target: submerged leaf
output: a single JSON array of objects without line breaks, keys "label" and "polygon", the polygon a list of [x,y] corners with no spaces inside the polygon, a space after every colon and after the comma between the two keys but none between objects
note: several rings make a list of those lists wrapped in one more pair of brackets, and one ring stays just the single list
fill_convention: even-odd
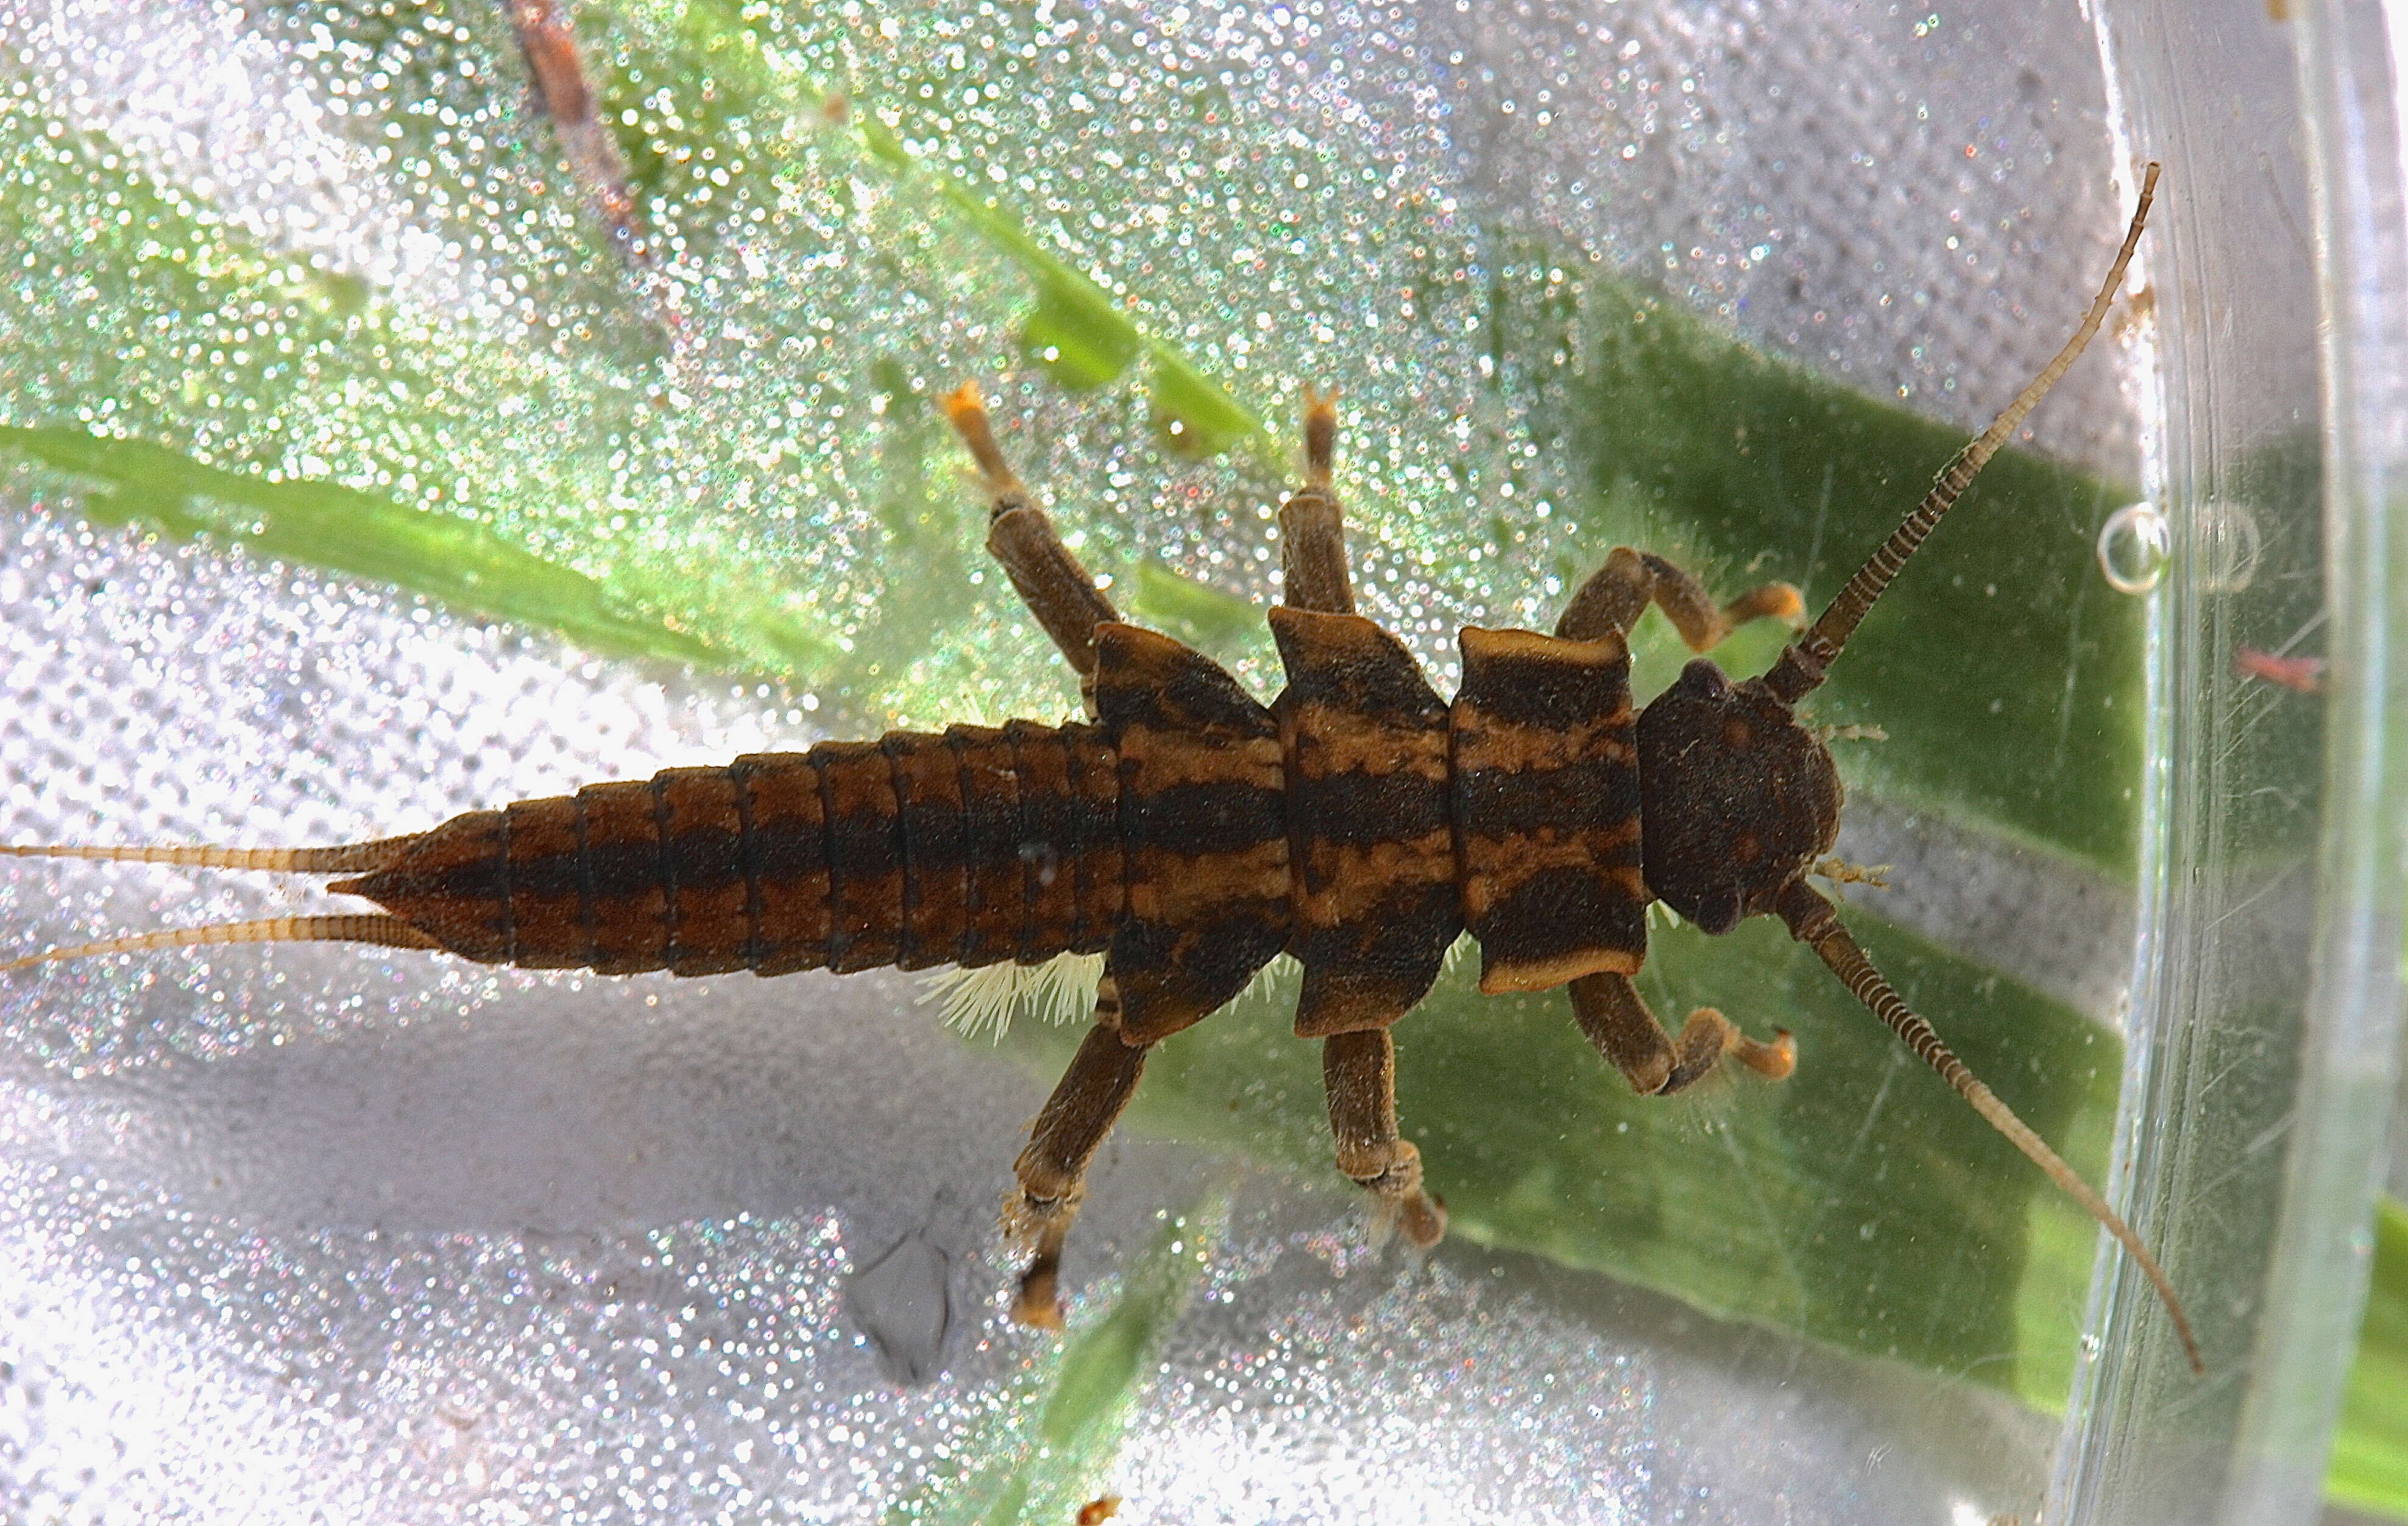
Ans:
[{"label": "submerged leaf", "polygon": [[2373,1231],[2373,1267],[2358,1355],[2343,1397],[2343,1410],[2327,1483],[2329,1496],[2340,1505],[2408,1521],[2408,1207],[2387,1196],[2380,1203]]},{"label": "submerged leaf", "polygon": [[555,631],[596,652],[710,666],[725,666],[729,655],[655,618],[618,607],[596,581],[532,554],[472,520],[422,509],[336,483],[312,481],[272,482],[209,468],[151,442],[109,439],[68,428],[27,429],[0,425],[0,452],[16,453],[105,489],[80,502],[86,513],[102,524],[139,524],[181,540],[209,534],[268,557],[387,583],[469,612]]},{"label": "submerged leaf", "polygon": [[[1760,1036],[1776,1023],[1796,1032],[1799,1069],[1784,1084],[1727,1073],[1674,1100],[1635,1096],[1579,1034],[1561,993],[1483,998],[1466,960],[1397,1029],[1399,1113],[1459,1237],[1604,1272],[1669,1293],[1719,1317],[1748,1320],[1843,1349],[1978,1378],[2047,1407],[2062,1404],[2096,1238],[2087,1231],[2035,1236],[2031,1212],[2056,1190],[1768,917],[1718,940],[1682,928],[1656,937],[1640,987],[1659,1013],[1713,1004]],[[2076,1013],[1940,948],[1855,911],[1849,918],[1899,990],[2014,1108],[2095,1181],[2120,1070],[2120,1045]],[[1317,1047],[1289,1035],[1290,987],[1250,997],[1163,1044],[1151,1060],[1129,1122],[1197,1144],[1237,1149],[1325,1177],[1331,1169]],[[1079,1034],[1027,1026],[1005,1041],[1046,1070],[1067,1056]],[[2027,1309],[2026,1288],[2070,1289],[2071,1305]]]}]

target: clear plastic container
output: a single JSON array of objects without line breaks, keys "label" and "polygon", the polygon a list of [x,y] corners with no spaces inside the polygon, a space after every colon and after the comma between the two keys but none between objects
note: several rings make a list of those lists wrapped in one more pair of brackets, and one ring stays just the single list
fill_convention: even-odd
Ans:
[{"label": "clear plastic container", "polygon": [[[1007,442],[1131,612],[1211,647],[1265,695],[1279,674],[1242,597],[1268,598],[1283,423],[1306,380],[1346,388],[1342,470],[1368,603],[1450,687],[1457,624],[1541,625],[1612,536],[1634,536],[1727,583],[1786,576],[1826,598],[1946,456],[2048,358],[2104,270],[2146,159],[2167,167],[2128,301],[2023,443],[1933,540],[1816,717],[1892,733],[1848,748],[1847,857],[1896,867],[1846,908],[1906,993],[2120,1203],[2184,1291],[2210,1371],[2190,1376],[2144,1282],[1780,937],[1658,928],[1649,999],[1800,1029],[1798,1076],[1637,1101],[1547,1003],[1441,999],[1399,1028],[1404,1115],[1458,1221],[1428,1258],[1381,1245],[1326,1161],[1312,1050],[1284,1034],[1292,979],[1164,1047],[1072,1242],[1068,1344],[1010,1328],[991,1207],[1067,1040],[1026,1016],[1001,1051],[946,1033],[909,976],[606,980],[312,944],[132,957],[0,975],[0,1514],[36,1519],[1058,1519],[1110,1491],[1128,1520],[2294,1521],[2311,1519],[2359,1300],[2395,1068],[2401,835],[2386,509],[2402,444],[2402,216],[2392,44],[2374,4],[2043,4],[1970,17],[1823,5],[1342,8],[594,7],[578,26],[660,227],[673,322],[598,233],[499,8],[0,7],[16,285],[0,297],[0,421],[14,456],[0,556],[0,841],[323,842],[415,828],[462,810],[902,723],[1065,714],[1077,701],[977,553],[980,519],[927,399],[968,376],[993,394]],[[1163,434],[1166,365],[1079,392],[1076,301],[941,189],[948,172],[1021,218],[1077,273],[1268,418],[1272,438],[1196,460]],[[14,862],[0,878],[1,954],[118,929],[319,909],[313,894],[222,876]],[[602,591],[548,632],[492,620],[502,573],[413,599],[460,545],[365,557],[344,515],[455,505]],[[1687,393],[1581,388],[1661,362],[1705,377]],[[668,661],[695,640],[741,652],[741,680]],[[1657,635],[1641,683],[1678,666]]]},{"label": "clear plastic container", "polygon": [[[2184,7],[2116,7],[2100,19],[2120,142],[2175,159],[2173,213],[2161,249],[2160,429],[2151,437],[2153,494],[2176,508],[2175,576],[2156,613],[2154,799],[2135,991],[2135,1066],[2125,1104],[2137,1199],[2158,1206],[2169,1245],[2221,1277],[2209,1295],[2248,1329],[2246,1362],[2204,1391],[2151,1365],[2134,1346],[2129,1288],[2106,1294],[2105,1346],[2080,1395],[2056,1484],[2073,1519],[2306,1519],[2317,1489],[2372,1251],[2368,1202],[2387,1171],[2382,1144],[2396,1075],[2400,917],[2400,686],[2391,674],[2401,585],[2388,520],[2400,462],[2402,215],[2396,53],[2381,7],[2304,7],[2282,19]],[[2304,638],[2327,658],[2321,716],[2268,711],[2259,684],[2234,666],[2243,648],[2300,649]],[[2268,465],[2314,438],[2317,465],[2286,477]]]}]

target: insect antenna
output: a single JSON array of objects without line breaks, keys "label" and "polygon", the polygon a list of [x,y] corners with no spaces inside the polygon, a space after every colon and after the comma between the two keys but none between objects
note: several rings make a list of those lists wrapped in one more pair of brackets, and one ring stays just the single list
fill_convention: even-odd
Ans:
[{"label": "insect antenna", "polygon": [[1783,653],[1763,680],[1784,703],[1792,704],[1820,684],[1856,627],[1945,513],[2025,419],[2076,360],[2099,330],[2118,292],[2151,209],[2161,166],[2152,161],[2146,167],[2137,206],[2112,268],[2074,334],[2053,359],[1988,427],[1961,449],[1941,472],[1928,494],[1855,574],[1810,628]]},{"label": "insect antenna", "polygon": [[[397,917],[381,914],[335,914],[236,921],[130,934],[48,950],[0,963],[0,974],[55,962],[164,948],[318,941],[353,942],[391,947],[436,948],[437,942]],[[318,874],[374,871],[396,858],[418,836],[412,835],[332,847],[260,849],[208,846],[0,845],[0,857],[159,863],[201,868]]]},{"label": "insect antenna", "polygon": [[1856,999],[1889,1028],[1985,1119],[2098,1221],[2134,1259],[2165,1305],[2192,1370],[2202,1376],[2206,1371],[2190,1323],[2167,1274],[2127,1222],[2032,1130],[1976,1077],[1923,1017],[1908,1007],[1847,932],[1828,901],[1798,881],[1784,890],[1778,910],[1799,941],[1807,943]]}]

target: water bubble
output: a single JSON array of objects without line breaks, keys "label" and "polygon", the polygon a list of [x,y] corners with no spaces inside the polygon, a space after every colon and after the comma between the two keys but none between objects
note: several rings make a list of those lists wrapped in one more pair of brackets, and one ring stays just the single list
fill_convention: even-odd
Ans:
[{"label": "water bubble", "polygon": [[2096,551],[2101,572],[2111,585],[2120,592],[2136,595],[2151,592],[2160,581],[2171,552],[2171,527],[2162,511],[2153,503],[2140,501],[2118,510],[2108,517],[2100,533]]},{"label": "water bubble", "polygon": [[954,1323],[951,1290],[953,1256],[923,1225],[909,1231],[871,1262],[853,1273],[845,1284],[844,1303],[849,1317],[868,1339],[882,1369],[890,1381],[910,1389],[926,1385],[941,1372],[946,1339]]},{"label": "water bubble", "polygon": [[2086,1361],[2096,1360],[2103,1351],[2103,1341],[2095,1333],[2086,1332],[2080,1338],[2079,1343],[2081,1357]]}]

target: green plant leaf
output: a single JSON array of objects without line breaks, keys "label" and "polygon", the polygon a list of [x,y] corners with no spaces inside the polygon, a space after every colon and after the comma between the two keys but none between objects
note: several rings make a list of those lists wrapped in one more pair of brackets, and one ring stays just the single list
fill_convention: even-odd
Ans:
[{"label": "green plant leaf", "polygon": [[99,524],[139,524],[179,540],[210,535],[264,555],[382,583],[440,600],[459,610],[555,631],[599,653],[710,666],[725,666],[729,655],[659,620],[616,607],[597,581],[541,558],[472,520],[394,502],[391,498],[317,480],[272,482],[204,466],[148,441],[114,439],[67,428],[28,429],[0,426],[0,452],[15,453],[105,489],[81,502],[85,512]]},{"label": "green plant leaf", "polygon": [[[1761,1036],[1776,1022],[1798,1035],[1799,1070],[1784,1084],[1727,1073],[1683,1101],[1636,1097],[1574,1028],[1562,993],[1484,998],[1465,959],[1396,1031],[1400,1116],[1451,1216],[1451,1234],[1611,1274],[1674,1295],[1720,1317],[1751,1320],[1838,1347],[1983,1380],[2047,1408],[2063,1404],[2096,1240],[2081,1229],[2038,1237],[2032,1216],[2058,1215],[2053,1188],[1769,918],[1714,941],[1684,927],[1656,933],[1640,986],[1660,1012],[1713,1004]],[[2114,1039],[2063,1006],[1852,907],[1847,916],[1899,990],[2027,1121],[2096,1178],[2114,1110],[2122,1054]],[[1135,1127],[1326,1175],[1331,1167],[1317,1048],[1292,1038],[1293,983],[1280,982],[1166,1043],[1153,1058],[1129,1119]],[[1066,1061],[1077,1034],[1025,1023],[1006,1042],[1041,1072]],[[2071,1294],[2056,1307],[2027,1307],[2030,1288]]]},{"label": "green plant leaf", "polygon": [[2327,1484],[2329,1498],[2350,1508],[2399,1520],[2408,1520],[2408,1207],[2387,1196],[2379,1204],[2374,1229],[2373,1267],[2358,1351],[2346,1388]]}]

